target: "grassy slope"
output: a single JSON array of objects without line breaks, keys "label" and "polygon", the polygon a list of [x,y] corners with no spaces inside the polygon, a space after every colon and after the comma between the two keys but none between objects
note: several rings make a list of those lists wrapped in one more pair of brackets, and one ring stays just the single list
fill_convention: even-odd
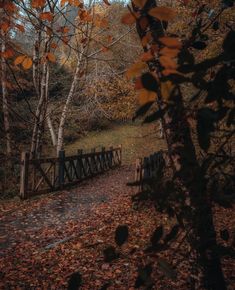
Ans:
[{"label": "grassy slope", "polygon": [[160,150],[165,148],[165,144],[164,140],[159,139],[156,130],[156,125],[142,125],[131,123],[132,124],[113,125],[111,129],[106,130],[102,131],[95,131],[88,133],[88,135],[65,147],[66,152],[68,155],[75,154],[78,148],[88,151],[92,148],[96,148],[98,150],[103,146],[107,147],[112,146],[114,147],[122,143],[123,149],[123,164],[131,164],[135,163],[136,158],[146,156],[152,153]]}]

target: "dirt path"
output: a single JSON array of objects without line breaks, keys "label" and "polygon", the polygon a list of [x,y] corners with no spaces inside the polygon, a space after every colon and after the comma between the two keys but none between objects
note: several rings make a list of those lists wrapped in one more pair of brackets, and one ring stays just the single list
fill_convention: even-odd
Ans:
[{"label": "dirt path", "polygon": [[[0,290],[66,290],[70,274],[79,271],[82,275],[82,290],[99,290],[104,284],[109,283],[108,290],[134,290],[135,281],[137,276],[138,268],[149,263],[153,265],[154,289],[161,290],[166,289],[189,290],[188,277],[189,273],[188,258],[184,256],[187,249],[183,244],[181,249],[174,250],[179,246],[177,241],[169,250],[162,252],[159,256],[170,263],[177,271],[177,281],[170,280],[162,272],[157,263],[158,256],[154,254],[146,255],[143,250],[147,247],[151,236],[155,228],[163,224],[165,235],[169,232],[174,222],[161,213],[157,214],[151,203],[146,203],[139,207],[138,212],[134,209],[130,198],[134,190],[125,184],[133,179],[134,170],[133,166],[123,166],[117,169],[106,173],[86,182],[81,183],[78,187],[68,191],[40,196],[31,200],[20,202],[12,201],[5,204],[0,213]],[[110,245],[115,245],[114,238],[115,229],[120,223],[128,226],[130,234],[128,241],[122,248],[120,258],[110,263],[104,262],[103,250]],[[215,218],[218,232],[226,226],[233,227],[232,218],[233,214],[232,210],[224,212],[219,208]],[[229,285],[228,289],[234,289],[233,263],[230,257],[224,257],[223,262],[226,277]],[[179,242],[184,233],[179,232]],[[230,241],[224,245],[232,244]]]}]

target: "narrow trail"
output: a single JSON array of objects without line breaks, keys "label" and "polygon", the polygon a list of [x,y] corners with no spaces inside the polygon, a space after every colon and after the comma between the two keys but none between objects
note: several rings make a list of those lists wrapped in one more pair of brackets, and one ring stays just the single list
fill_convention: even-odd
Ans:
[{"label": "narrow trail", "polygon": [[79,222],[80,228],[89,223],[91,228],[94,221],[89,220],[94,213],[94,208],[112,203],[116,195],[124,194],[128,195],[130,188],[126,187],[126,183],[133,177],[133,169],[123,165],[121,168],[107,172],[104,174],[83,182],[75,188],[68,191],[58,192],[48,195],[42,195],[27,201],[23,201],[23,204],[8,213],[4,214],[4,211],[0,215],[0,229],[1,233],[0,242],[0,257],[3,257],[16,246],[25,242],[30,242],[34,246],[44,247],[50,244],[56,243],[58,240],[62,240],[68,238],[66,228],[68,224]]}]

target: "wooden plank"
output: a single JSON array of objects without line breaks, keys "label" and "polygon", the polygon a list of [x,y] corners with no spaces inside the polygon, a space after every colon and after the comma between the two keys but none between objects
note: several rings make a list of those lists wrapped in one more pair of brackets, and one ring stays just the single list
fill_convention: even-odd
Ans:
[{"label": "wooden plank", "polygon": [[[33,187],[33,191],[37,191],[39,187],[44,179],[44,177],[42,176],[35,187],[34,189]],[[53,163],[51,163],[46,170],[45,172],[46,176],[48,172],[49,172],[53,165]]]},{"label": "wooden plank", "polygon": [[59,161],[58,176],[59,185],[60,189],[62,189],[64,185],[65,180],[64,179],[64,172],[65,156],[65,152],[64,150],[60,150],[59,153]]}]

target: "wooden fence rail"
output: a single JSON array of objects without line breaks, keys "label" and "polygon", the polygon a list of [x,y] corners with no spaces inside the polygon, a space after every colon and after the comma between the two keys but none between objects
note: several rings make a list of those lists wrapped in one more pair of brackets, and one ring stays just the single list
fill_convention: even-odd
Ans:
[{"label": "wooden fence rail", "polygon": [[65,188],[65,187],[74,185],[85,179],[93,177],[96,175],[120,165],[121,165],[122,153],[122,147],[118,146],[117,148],[110,147],[107,151],[104,146],[101,151],[96,152],[94,148],[91,153],[85,153],[81,150],[78,150],[76,155],[70,156],[66,156],[64,151],[60,151],[57,158],[52,158],[30,159],[28,152],[23,152],[21,156],[21,166],[20,189],[20,198],[25,199],[35,195],[54,191]]},{"label": "wooden fence rail", "polygon": [[165,167],[165,160],[163,156],[163,151],[159,151],[147,157],[142,158],[138,158],[136,161],[135,178],[135,182],[137,185],[137,193],[142,192],[144,189],[144,181],[157,177],[161,174],[162,174],[162,169],[164,165]]}]

